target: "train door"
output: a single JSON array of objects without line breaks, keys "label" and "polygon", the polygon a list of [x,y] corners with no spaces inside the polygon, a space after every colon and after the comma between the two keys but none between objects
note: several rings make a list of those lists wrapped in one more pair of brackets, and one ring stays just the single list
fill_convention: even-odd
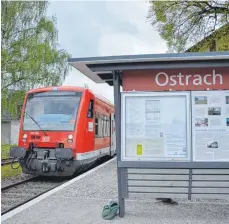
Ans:
[{"label": "train door", "polygon": [[111,123],[110,128],[111,130],[110,131],[111,135],[110,133],[111,139],[111,148],[110,146],[111,150],[111,155],[117,154],[116,153],[116,137],[115,122],[115,116],[112,112],[111,114],[111,120],[110,125]]},{"label": "train door", "polygon": [[94,104],[94,100],[91,96],[91,100],[90,98],[89,103],[87,114],[85,129],[85,137],[86,141],[84,141],[84,145],[86,152],[92,151],[95,150],[95,143],[94,139],[95,137],[94,128],[95,124],[94,119],[95,119]]}]

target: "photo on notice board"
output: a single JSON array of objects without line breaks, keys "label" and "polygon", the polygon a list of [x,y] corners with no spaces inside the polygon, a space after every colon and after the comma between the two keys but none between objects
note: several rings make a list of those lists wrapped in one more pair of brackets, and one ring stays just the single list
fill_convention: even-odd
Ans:
[{"label": "photo on notice board", "polygon": [[209,107],[208,110],[208,115],[221,115],[221,107]]},{"label": "photo on notice board", "polygon": [[226,98],[226,104],[229,104],[229,96],[224,97]]},{"label": "photo on notice board", "polygon": [[229,118],[226,118],[226,126],[229,126]]},{"label": "photo on notice board", "polygon": [[208,118],[196,118],[195,121],[195,127],[208,127]]},{"label": "photo on notice board", "polygon": [[207,146],[207,148],[218,148],[218,142],[214,141],[215,142],[210,142]]},{"label": "photo on notice board", "polygon": [[207,104],[207,96],[195,96],[195,104]]}]

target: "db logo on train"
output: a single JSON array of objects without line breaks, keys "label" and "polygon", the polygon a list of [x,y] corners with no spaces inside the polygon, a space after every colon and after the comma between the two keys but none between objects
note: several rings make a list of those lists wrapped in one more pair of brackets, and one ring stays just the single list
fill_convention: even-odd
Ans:
[{"label": "db logo on train", "polygon": [[50,137],[48,136],[43,136],[42,140],[44,141],[42,142],[49,142],[50,141]]}]

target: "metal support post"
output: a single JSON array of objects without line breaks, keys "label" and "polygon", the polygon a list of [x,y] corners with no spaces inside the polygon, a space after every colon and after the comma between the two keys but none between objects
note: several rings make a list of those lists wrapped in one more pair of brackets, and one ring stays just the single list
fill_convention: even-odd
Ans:
[{"label": "metal support post", "polygon": [[123,177],[126,177],[123,175],[124,169],[125,168],[119,168],[118,166],[118,162],[121,161],[121,102],[120,83],[120,75],[121,75],[119,71],[113,71],[113,75],[114,93],[115,112],[115,116],[116,136],[116,145],[117,165],[117,169],[118,189],[118,193],[119,211],[119,215],[120,217],[124,217],[125,211],[125,203],[124,198],[122,192],[122,185],[125,184],[125,180],[123,180]]},{"label": "metal support post", "polygon": [[192,192],[192,169],[189,169],[189,183],[188,187],[189,185],[188,190],[188,200],[191,200]]}]

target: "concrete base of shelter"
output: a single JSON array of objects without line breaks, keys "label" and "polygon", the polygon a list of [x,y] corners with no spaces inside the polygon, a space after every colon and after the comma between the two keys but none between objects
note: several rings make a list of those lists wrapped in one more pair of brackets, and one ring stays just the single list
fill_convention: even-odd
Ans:
[{"label": "concrete base of shelter", "polygon": [[229,200],[211,200],[191,201],[180,199],[178,201],[178,205],[167,205],[157,202],[153,199],[137,198],[126,199],[126,212],[124,218],[115,217],[115,219],[111,221],[106,221],[102,219],[101,215],[104,204],[107,204],[109,199],[117,200],[117,188],[116,165],[116,160],[114,160],[97,170],[96,172],[92,173],[51,195],[39,202],[2,222],[6,224],[26,224],[24,223],[43,224],[50,223],[57,224],[98,224],[105,223],[150,224],[179,224],[183,224],[187,223],[192,224],[224,224],[228,223],[229,217]]}]

